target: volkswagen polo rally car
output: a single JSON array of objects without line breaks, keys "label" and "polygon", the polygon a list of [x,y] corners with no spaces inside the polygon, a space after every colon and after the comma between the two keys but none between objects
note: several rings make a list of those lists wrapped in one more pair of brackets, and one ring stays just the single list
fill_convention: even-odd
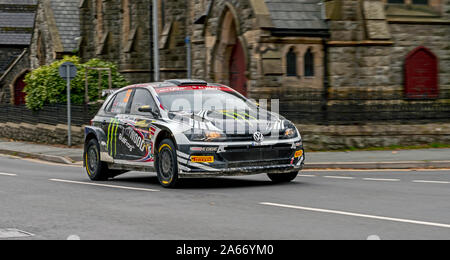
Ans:
[{"label": "volkswagen polo rally car", "polygon": [[164,82],[129,86],[110,94],[96,116],[85,130],[84,166],[90,179],[96,181],[108,179],[130,171],[156,172],[162,187],[175,187],[181,178],[196,178],[216,176],[227,176],[266,173],[273,182],[289,182],[296,178],[303,166],[305,158],[301,135],[293,124],[276,113],[272,113],[246,98],[231,88],[218,84],[211,84],[198,80],[171,80]]}]

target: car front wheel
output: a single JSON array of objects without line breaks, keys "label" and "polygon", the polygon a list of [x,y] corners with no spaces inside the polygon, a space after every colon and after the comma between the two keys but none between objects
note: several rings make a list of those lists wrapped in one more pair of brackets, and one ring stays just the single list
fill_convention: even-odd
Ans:
[{"label": "car front wheel", "polygon": [[156,159],[157,173],[158,179],[161,185],[166,188],[175,188],[179,182],[178,173],[178,165],[177,158],[176,147],[172,140],[166,139],[161,142],[158,149],[158,153]]},{"label": "car front wheel", "polygon": [[109,179],[108,168],[105,162],[101,162],[100,157],[100,147],[98,141],[95,139],[91,139],[88,143],[86,149],[84,157],[85,161],[85,165],[87,173],[90,179],[94,181],[103,181]]},{"label": "car front wheel", "polygon": [[268,176],[273,182],[278,183],[284,183],[293,181],[298,175],[298,171],[295,171],[295,172],[279,174],[268,174]]}]

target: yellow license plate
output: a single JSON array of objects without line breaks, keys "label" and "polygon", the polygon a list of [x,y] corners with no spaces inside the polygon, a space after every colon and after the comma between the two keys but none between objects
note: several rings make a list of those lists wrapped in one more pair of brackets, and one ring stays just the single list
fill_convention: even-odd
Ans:
[{"label": "yellow license plate", "polygon": [[214,156],[192,156],[191,158],[191,162],[196,163],[214,163]]},{"label": "yellow license plate", "polygon": [[295,158],[299,158],[299,157],[303,156],[303,150],[300,150],[295,153]]}]

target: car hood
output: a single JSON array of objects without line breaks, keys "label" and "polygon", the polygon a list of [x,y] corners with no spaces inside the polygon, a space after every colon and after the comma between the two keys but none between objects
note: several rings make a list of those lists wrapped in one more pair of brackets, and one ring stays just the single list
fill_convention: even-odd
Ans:
[{"label": "car hood", "polygon": [[215,131],[219,131],[228,135],[247,135],[252,134],[258,131],[265,135],[285,129],[286,125],[289,121],[278,115],[264,110],[254,111],[228,111],[224,110],[216,111],[205,110],[197,113],[191,113],[182,111],[178,112],[171,112],[169,115],[170,119],[181,123],[190,129],[197,129]]}]

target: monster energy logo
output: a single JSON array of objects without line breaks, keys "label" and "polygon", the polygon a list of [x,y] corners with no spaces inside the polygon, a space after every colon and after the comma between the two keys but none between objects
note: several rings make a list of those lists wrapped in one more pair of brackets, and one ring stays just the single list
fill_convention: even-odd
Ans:
[{"label": "monster energy logo", "polygon": [[107,148],[110,156],[115,156],[117,153],[117,133],[119,126],[119,121],[115,118],[111,120],[111,121],[108,128],[108,133]]}]

